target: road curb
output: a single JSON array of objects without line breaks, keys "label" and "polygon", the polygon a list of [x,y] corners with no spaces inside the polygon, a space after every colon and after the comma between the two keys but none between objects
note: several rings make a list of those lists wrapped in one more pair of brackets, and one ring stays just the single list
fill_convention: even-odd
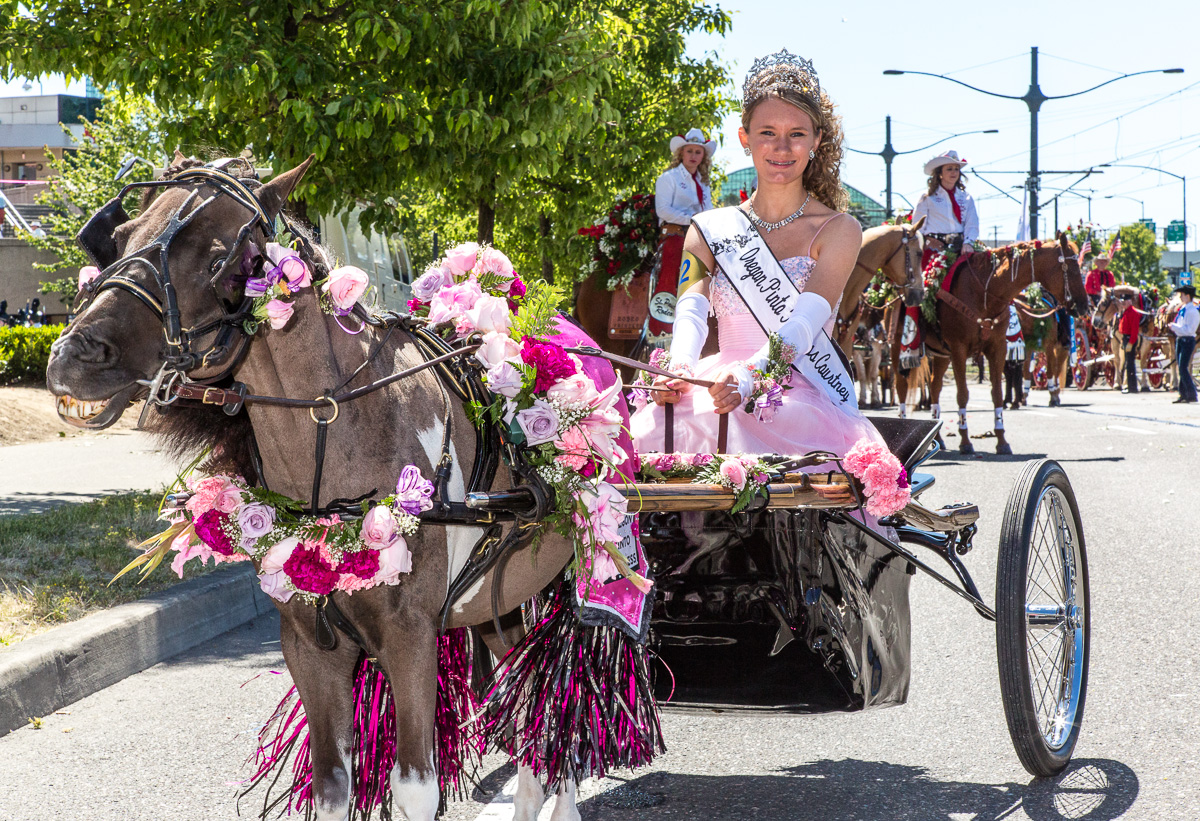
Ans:
[{"label": "road curb", "polygon": [[24,641],[10,651],[0,654],[0,737],[28,723],[31,717],[44,716],[274,609],[270,599],[263,593],[249,563],[239,564],[178,585],[139,601],[120,605]]}]

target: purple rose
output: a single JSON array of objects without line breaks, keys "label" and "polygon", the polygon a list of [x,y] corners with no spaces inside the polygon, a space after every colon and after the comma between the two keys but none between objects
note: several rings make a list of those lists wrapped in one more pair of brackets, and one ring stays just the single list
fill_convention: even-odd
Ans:
[{"label": "purple rose", "polygon": [[677,462],[675,454],[671,453],[664,453],[657,456],[653,467],[659,471],[669,471],[676,467]]},{"label": "purple rose", "polygon": [[523,385],[523,376],[510,361],[501,361],[486,372],[486,380],[489,390],[509,398],[513,398],[519,394]]},{"label": "purple rose", "polygon": [[526,364],[536,368],[537,374],[534,390],[535,393],[542,393],[558,381],[576,373],[576,366],[561,346],[552,343],[540,341],[532,337],[527,336],[523,338],[522,361]]},{"label": "purple rose", "polygon": [[713,461],[712,454],[698,453],[692,456],[690,460],[690,465],[693,467],[705,467]]},{"label": "purple rose", "polygon": [[256,543],[258,539],[270,532],[274,525],[275,514],[273,509],[260,503],[244,504],[238,514],[238,523],[243,535],[242,544],[243,548],[250,548]]},{"label": "purple rose", "polygon": [[214,508],[206,512],[194,520],[193,524],[197,537],[215,552],[225,556],[232,555],[235,551],[233,544],[223,529],[228,520],[228,516]]},{"label": "purple rose", "polygon": [[265,594],[285,604],[296,592],[287,586],[287,577],[285,573],[278,571],[277,572],[261,573],[258,577],[261,588]]},{"label": "purple rose", "polygon": [[451,282],[444,272],[436,268],[432,268],[414,281],[412,285],[413,296],[423,302],[430,302],[436,293]]},{"label": "purple rose", "polygon": [[517,422],[526,435],[527,442],[530,446],[554,441],[558,435],[558,429],[560,421],[553,407],[543,400],[535,400],[533,407],[517,412],[516,417]]},{"label": "purple rose", "polygon": [[422,477],[418,468],[413,465],[408,465],[402,471],[399,478],[396,491],[396,506],[411,515],[416,516],[422,512],[431,509],[433,505],[430,499],[434,492],[434,488],[431,482]]}]

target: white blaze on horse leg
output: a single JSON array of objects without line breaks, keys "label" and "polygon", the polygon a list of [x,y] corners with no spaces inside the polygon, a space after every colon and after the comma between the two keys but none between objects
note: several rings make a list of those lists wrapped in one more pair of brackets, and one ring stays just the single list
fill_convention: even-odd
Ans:
[{"label": "white blaze on horse leg", "polygon": [[439,804],[440,794],[436,773],[431,755],[426,776],[418,776],[414,771],[406,778],[401,778],[399,766],[393,767],[390,777],[394,803],[402,812],[407,821],[435,821]]},{"label": "white blaze on horse leg", "polygon": [[931,419],[940,419],[941,413],[940,403],[933,403],[931,406]]},{"label": "white blaze on horse leg", "polygon": [[[453,527],[446,527],[448,558],[447,588],[466,563],[471,551],[483,534],[483,528]],[[442,421],[438,419],[431,428],[417,432],[418,439],[431,465],[436,468],[441,459],[444,428]],[[449,450],[453,464],[447,487],[452,499],[458,501],[465,499],[465,477],[453,441],[450,441]]]},{"label": "white blaze on horse leg", "polygon": [[316,821],[345,821],[349,818],[350,810],[350,795],[351,789],[350,778],[352,770],[351,759],[348,742],[339,740],[337,744],[341,759],[340,773],[337,769],[331,775],[333,779],[339,782],[340,792],[343,797],[336,805],[322,801],[319,791],[315,794],[313,804]]},{"label": "white blaze on horse leg", "polygon": [[557,793],[555,805],[549,821],[581,821],[581,816],[576,804],[576,785],[573,779],[567,779],[560,787]]},{"label": "white blaze on horse leg", "polygon": [[967,427],[967,413],[966,408],[958,408],[958,428],[964,431]]},{"label": "white blaze on horse leg", "polygon": [[523,763],[518,763],[518,772],[516,789],[513,801],[513,821],[536,821],[545,801],[545,796],[541,786],[531,767]]},{"label": "white blaze on horse leg", "polygon": [[1003,411],[1003,407],[996,407],[994,410],[994,418],[995,416],[994,427],[995,431],[1004,431]]},{"label": "white blaze on horse leg", "polygon": [[899,418],[903,419],[907,417],[907,403],[901,403],[899,406]]}]

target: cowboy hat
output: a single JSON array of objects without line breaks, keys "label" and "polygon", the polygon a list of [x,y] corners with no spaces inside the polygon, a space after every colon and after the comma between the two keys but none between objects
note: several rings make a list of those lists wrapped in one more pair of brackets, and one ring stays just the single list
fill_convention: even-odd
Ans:
[{"label": "cowboy hat", "polygon": [[943,154],[937,156],[927,162],[924,167],[925,174],[932,176],[938,168],[944,165],[953,164],[958,165],[960,169],[968,163],[965,159],[960,159],[956,151],[950,150]]},{"label": "cowboy hat", "polygon": [[697,145],[703,147],[710,158],[714,154],[717,144],[715,140],[707,140],[703,131],[698,128],[692,128],[686,134],[673,136],[670,140],[670,149],[672,154],[676,153],[681,147],[690,144]]},{"label": "cowboy hat", "polygon": [[1181,285],[1174,289],[1173,293],[1181,293],[1189,295],[1194,299],[1196,298],[1196,288],[1192,285]]}]

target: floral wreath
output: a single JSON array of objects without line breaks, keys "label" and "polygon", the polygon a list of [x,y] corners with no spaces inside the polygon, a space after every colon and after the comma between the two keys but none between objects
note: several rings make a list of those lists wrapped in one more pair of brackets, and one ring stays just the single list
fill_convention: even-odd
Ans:
[{"label": "floral wreath", "polygon": [[863,296],[865,302],[872,307],[881,308],[885,306],[898,296],[897,289],[890,279],[884,277],[881,273],[877,273],[870,282]]},{"label": "floral wreath", "polygon": [[595,246],[590,260],[581,267],[582,277],[593,276],[599,277],[605,289],[611,291],[619,287],[627,287],[637,274],[649,271],[652,266],[657,245],[658,221],[653,195],[636,194],[620,201],[602,218],[593,225],[579,229],[577,234],[595,239]]}]

